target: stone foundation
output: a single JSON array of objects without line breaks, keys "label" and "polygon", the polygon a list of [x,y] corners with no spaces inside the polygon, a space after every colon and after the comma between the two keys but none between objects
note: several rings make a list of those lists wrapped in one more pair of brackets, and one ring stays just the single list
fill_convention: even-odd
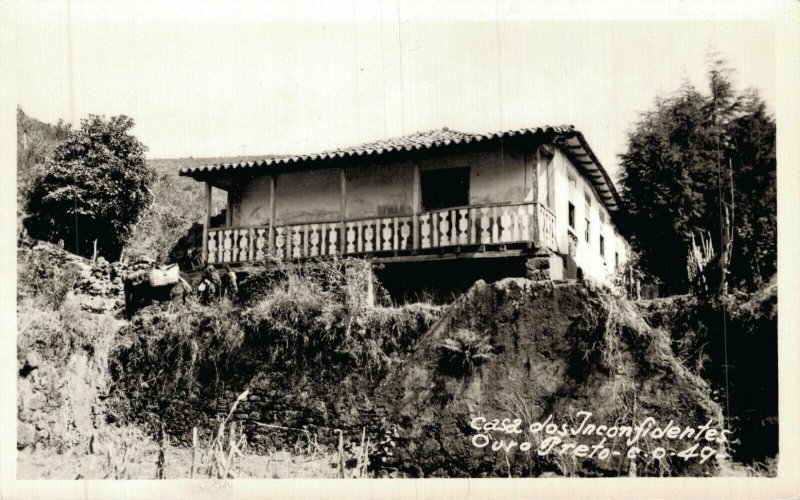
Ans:
[{"label": "stone foundation", "polygon": [[549,253],[547,254],[537,255],[527,260],[525,264],[526,271],[525,276],[529,279],[536,281],[557,280],[562,280],[565,278],[564,271],[564,261],[562,257],[558,255]]}]

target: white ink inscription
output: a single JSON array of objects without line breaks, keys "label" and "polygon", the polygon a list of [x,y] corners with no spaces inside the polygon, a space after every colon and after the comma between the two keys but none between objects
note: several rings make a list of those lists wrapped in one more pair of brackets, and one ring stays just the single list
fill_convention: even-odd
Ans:
[{"label": "white ink inscription", "polygon": [[[546,420],[526,423],[520,418],[489,419],[479,416],[471,420],[470,427],[477,432],[471,438],[472,445],[477,448],[508,452],[517,449],[524,452],[534,451],[539,455],[570,455],[577,458],[608,460],[614,457],[633,459],[644,457],[659,459],[675,457],[688,461],[697,458],[702,464],[712,457],[720,459],[726,456],[723,445],[729,441],[730,430],[718,428],[711,419],[699,427],[679,425],[671,419],[663,426],[654,417],[648,417],[633,425],[616,425],[598,424],[592,421],[593,412],[578,411],[568,423],[555,423],[552,414]],[[573,440],[580,436],[597,439],[595,444],[581,444]],[[648,443],[647,449],[639,447],[644,442]],[[657,445],[663,442],[663,446],[653,446],[654,441]]]}]

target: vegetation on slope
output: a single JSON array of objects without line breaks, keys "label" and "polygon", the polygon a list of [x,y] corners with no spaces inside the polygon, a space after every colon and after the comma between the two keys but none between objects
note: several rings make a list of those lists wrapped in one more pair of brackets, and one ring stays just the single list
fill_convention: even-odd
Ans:
[{"label": "vegetation on slope", "polygon": [[640,308],[648,322],[669,332],[673,349],[688,368],[712,384],[714,399],[725,407],[728,424],[738,439],[732,447],[735,460],[753,467],[772,467],[778,452],[778,399],[777,284],[773,278],[767,287],[752,294],[733,293],[716,300],[700,300],[692,296],[678,296],[641,303]]},{"label": "vegetation on slope", "polygon": [[[235,377],[245,377],[260,369],[292,372],[313,366],[314,376],[322,379],[355,370],[366,376],[380,377],[389,370],[438,316],[438,308],[421,304],[396,307],[373,306],[368,303],[366,280],[372,279],[366,263],[357,259],[337,262],[323,261],[307,267],[271,266],[269,285],[260,284],[260,291],[252,291],[249,304],[243,307],[232,304],[226,300],[207,306],[194,301],[165,314],[157,307],[144,310],[121,332],[124,339],[114,354],[114,372],[120,383],[134,387],[144,381],[163,395],[178,390],[212,390],[221,381]],[[263,275],[256,274],[242,284],[243,288],[255,288],[252,282],[263,281]]]},{"label": "vegetation on slope", "polygon": [[46,161],[58,143],[65,139],[70,133],[70,126],[61,121],[54,125],[47,124],[26,115],[21,108],[17,108],[17,191],[18,211],[25,206],[35,179],[42,175]]},{"label": "vegetation on slope", "polygon": [[[112,477],[124,450],[129,468],[143,462],[154,463],[145,455],[154,453],[154,446],[144,432],[135,426],[117,425],[107,419],[106,402],[110,380],[108,376],[108,355],[117,340],[116,334],[122,322],[109,314],[91,314],[80,309],[80,298],[71,291],[79,272],[71,263],[47,260],[49,255],[24,248],[18,254],[19,279],[17,313],[17,355],[19,374],[17,385],[17,446],[20,450],[19,477],[51,477],[74,478],[81,476]],[[100,460],[100,455],[114,449],[120,455],[106,456],[107,460]]]}]

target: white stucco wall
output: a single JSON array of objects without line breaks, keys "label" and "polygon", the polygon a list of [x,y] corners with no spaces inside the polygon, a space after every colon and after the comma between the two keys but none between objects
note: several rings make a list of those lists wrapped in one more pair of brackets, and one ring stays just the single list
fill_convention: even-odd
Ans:
[{"label": "white stucco wall", "polygon": [[[493,151],[421,159],[417,162],[420,170],[457,167],[470,167],[469,204],[484,204],[535,201],[535,154],[504,149],[501,157],[500,148]],[[356,218],[389,215],[410,215],[415,211],[413,190],[414,182],[414,162],[404,161],[367,165],[345,166],[345,218]],[[340,217],[341,205],[340,168],[318,170],[277,174],[275,189],[275,216],[277,224],[308,222],[338,221]],[[269,177],[265,176],[240,182],[237,188],[239,195],[232,194],[233,226],[265,225],[269,220]]]},{"label": "white stucco wall", "polygon": [[[615,270],[615,254],[619,252],[619,266],[625,265],[628,255],[627,244],[615,227],[607,210],[590,182],[582,176],[571,162],[560,150],[556,150],[552,161],[551,170],[554,177],[551,185],[554,189],[553,202],[556,219],[556,233],[559,252],[564,254],[568,253],[568,236],[570,232],[576,236],[578,241],[575,259],[585,276],[599,282],[608,283]],[[575,207],[575,228],[570,228],[568,222],[568,205],[571,200]],[[605,237],[605,256],[600,254],[600,234]],[[586,220],[590,220],[590,233],[588,243],[585,238]],[[590,200],[589,213],[586,212],[585,194],[589,195]],[[575,178],[575,187],[570,187],[568,172]],[[545,183],[545,179],[540,178],[540,186]],[[540,175],[546,169],[540,167]],[[603,213],[604,223],[600,223],[601,217]]]},{"label": "white stucco wall", "polygon": [[268,224],[270,216],[269,209],[270,205],[269,200],[270,193],[269,189],[269,177],[263,176],[238,183],[238,187],[230,193],[232,209],[232,226],[255,226]]},{"label": "white stucco wall", "polygon": [[[409,162],[394,162],[394,163],[349,167],[345,168],[346,183],[345,196],[346,200],[345,211],[345,218],[357,218],[390,215],[407,215],[413,213],[413,199],[414,175],[413,164]],[[340,198],[337,192],[337,200]]]},{"label": "white stucco wall", "polygon": [[307,222],[330,222],[339,220],[341,208],[340,185],[340,170],[335,168],[318,170],[281,173],[276,175],[275,196],[275,218],[276,224],[281,224]]}]

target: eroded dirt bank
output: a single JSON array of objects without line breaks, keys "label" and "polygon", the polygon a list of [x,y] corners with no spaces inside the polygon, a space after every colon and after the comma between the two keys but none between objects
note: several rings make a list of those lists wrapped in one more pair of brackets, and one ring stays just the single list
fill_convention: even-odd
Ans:
[{"label": "eroded dirt bank", "polygon": [[[469,424],[475,418],[521,418],[524,426],[536,422],[574,423],[577,412],[590,411],[595,424],[634,426],[651,416],[664,426],[670,420],[682,426],[701,426],[711,419],[718,428],[722,419],[722,408],[712,400],[709,385],[679,362],[671,348],[667,332],[649,327],[633,304],[603,292],[591,285],[577,283],[561,284],[509,279],[490,285],[479,282],[457,301],[422,339],[400,368],[389,376],[376,391],[401,432],[393,465],[416,476],[505,476],[523,476],[547,473],[587,475],[629,474],[630,459],[576,459],[568,455],[540,455],[515,448],[507,453],[476,447],[470,439],[477,433]],[[713,458],[701,465],[697,459],[685,461],[670,455],[692,446],[691,438],[666,442],[639,442],[644,453],[665,444],[667,457],[655,461],[651,454],[635,461],[638,475],[713,473],[716,463]],[[575,443],[596,444],[600,438],[577,435],[564,439]],[[525,433],[512,438],[539,444],[544,436]],[[629,450],[625,443],[608,441],[607,446],[624,454]],[[492,439],[509,438],[501,432],[492,432]],[[453,357],[453,343],[463,346]],[[465,342],[459,339],[466,335],[473,340]],[[473,355],[472,363],[463,360]]]}]

